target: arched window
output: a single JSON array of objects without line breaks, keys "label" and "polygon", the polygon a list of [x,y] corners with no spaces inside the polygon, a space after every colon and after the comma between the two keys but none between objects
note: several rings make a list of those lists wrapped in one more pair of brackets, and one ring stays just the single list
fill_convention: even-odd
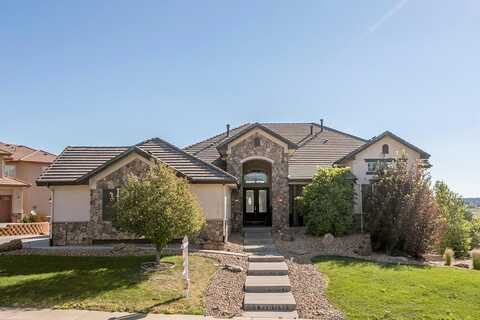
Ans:
[{"label": "arched window", "polygon": [[385,154],[389,154],[389,146],[388,144],[384,144],[382,147],[382,153]]},{"label": "arched window", "polygon": [[266,184],[268,181],[268,176],[265,172],[259,171],[253,171],[244,175],[244,183],[247,184]]}]

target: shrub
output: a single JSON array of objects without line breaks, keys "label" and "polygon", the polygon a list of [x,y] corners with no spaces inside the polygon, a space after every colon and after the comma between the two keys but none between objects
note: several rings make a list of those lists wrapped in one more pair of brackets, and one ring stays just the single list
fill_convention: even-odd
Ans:
[{"label": "shrub", "polygon": [[457,257],[465,256],[470,248],[470,223],[466,220],[467,208],[462,197],[450,190],[448,186],[444,182],[438,181],[435,185],[435,200],[442,218],[443,224],[443,230],[440,238],[439,249],[441,253],[443,251],[448,247],[453,249]]},{"label": "shrub", "polygon": [[409,168],[407,162],[400,159],[383,168],[377,172],[377,179],[373,186],[373,190],[367,200],[370,211],[368,227],[371,234],[373,250],[384,250],[389,254],[396,252],[405,253],[417,257],[421,256],[436,239],[439,216],[431,187],[430,177],[427,171],[419,165]]},{"label": "shrub", "polygon": [[480,248],[480,217],[476,217],[472,219],[470,228],[470,232],[471,242],[470,244],[472,249]]},{"label": "shrub", "polygon": [[480,270],[480,250],[478,249],[474,249],[476,250],[472,250],[471,255],[472,255],[473,269],[478,270]]},{"label": "shrub", "polygon": [[321,235],[329,233],[339,236],[346,234],[351,228],[353,220],[353,208],[354,192],[352,175],[349,169],[345,168],[320,168],[314,176],[311,184],[305,186],[303,194],[304,218],[308,232],[314,235]]},{"label": "shrub", "polygon": [[450,266],[454,263],[453,262],[455,254],[454,250],[453,250],[450,248],[446,248],[443,255],[443,258],[445,262],[445,265]]},{"label": "shrub", "polygon": [[186,180],[176,176],[173,170],[164,165],[152,166],[144,180],[130,175],[125,186],[121,188],[119,198],[115,205],[116,213],[114,217],[114,222],[120,229],[148,239],[157,247],[157,262],[159,262],[162,250],[168,243],[177,237],[196,233],[201,229],[204,223],[204,217],[196,199],[190,190]]}]

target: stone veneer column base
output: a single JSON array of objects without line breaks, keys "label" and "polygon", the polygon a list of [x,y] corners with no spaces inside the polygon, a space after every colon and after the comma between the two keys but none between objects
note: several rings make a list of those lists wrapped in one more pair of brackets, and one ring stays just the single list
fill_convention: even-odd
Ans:
[{"label": "stone veneer column base", "polygon": [[224,229],[225,223],[223,220],[207,220],[205,225],[203,229],[201,231],[198,237],[202,240],[212,242],[222,242],[226,241],[227,237],[224,233]]},{"label": "stone veneer column base", "polygon": [[93,240],[89,237],[88,226],[89,222],[54,222],[52,225],[52,233],[53,245],[59,246],[70,245],[91,245]]}]

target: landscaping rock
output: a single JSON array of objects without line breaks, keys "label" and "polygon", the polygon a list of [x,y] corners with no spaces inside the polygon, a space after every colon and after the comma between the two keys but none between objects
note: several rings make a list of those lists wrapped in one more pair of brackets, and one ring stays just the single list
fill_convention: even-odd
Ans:
[{"label": "landscaping rock", "polygon": [[286,241],[294,241],[295,239],[293,235],[286,233],[282,233],[281,236],[281,240]]},{"label": "landscaping rock", "polygon": [[229,271],[237,273],[238,272],[242,272],[243,270],[243,268],[239,266],[227,264],[225,264],[224,266],[224,270],[225,269]]},{"label": "landscaping rock", "polygon": [[10,241],[0,244],[0,252],[4,252],[9,251],[18,250],[22,249],[23,245],[21,239],[14,239]]}]

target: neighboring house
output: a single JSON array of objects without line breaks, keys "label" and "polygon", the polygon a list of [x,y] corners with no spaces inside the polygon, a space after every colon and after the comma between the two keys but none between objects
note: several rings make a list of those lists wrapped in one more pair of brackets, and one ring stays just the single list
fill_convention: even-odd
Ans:
[{"label": "neighboring house", "polygon": [[271,226],[277,230],[303,224],[301,211],[296,207],[294,198],[301,194],[303,187],[308,184],[319,167],[351,166],[358,195],[355,206],[356,219],[361,225],[362,203],[362,185],[368,185],[374,177],[373,173],[377,166],[396,158],[403,157],[412,165],[418,160],[426,161],[430,155],[388,131],[373,139],[367,140],[324,126],[320,123],[260,123],[246,124],[231,130],[228,125],[225,132],[190,146],[182,150],[160,139],[151,139],[131,147],[68,147],[37,181],[37,185],[48,186],[53,192],[53,239],[55,244],[84,244],[102,240],[120,240],[130,237],[116,231],[111,222],[112,211],[110,201],[124,182],[128,173],[144,176],[148,166],[157,161],[165,163],[189,180],[193,191],[197,196],[208,223],[203,232],[203,237],[212,241],[225,241],[231,231],[240,231],[244,226],[255,225]]},{"label": "neighboring house", "polygon": [[[48,152],[21,145],[10,144],[4,143],[0,143],[0,148],[11,154],[5,158],[5,176],[11,178],[21,181],[31,186],[23,191],[23,199],[21,207],[23,214],[28,215],[33,211],[38,214],[49,215],[50,211],[50,191],[46,187],[35,186],[35,180],[40,176],[41,172],[45,169],[55,160],[56,156]],[[18,222],[21,217],[17,217],[13,222]]]}]

